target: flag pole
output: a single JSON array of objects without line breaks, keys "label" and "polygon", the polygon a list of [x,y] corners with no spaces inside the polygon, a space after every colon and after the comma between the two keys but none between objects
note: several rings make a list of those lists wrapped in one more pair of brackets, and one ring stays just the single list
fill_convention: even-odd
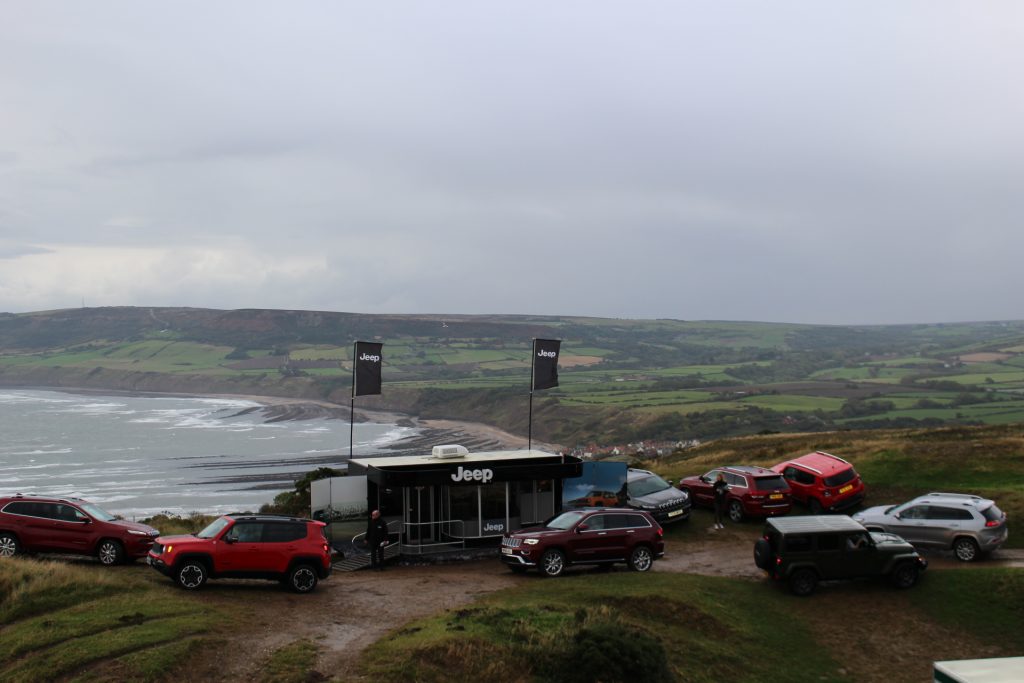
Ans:
[{"label": "flag pole", "polygon": [[533,340],[533,347],[531,353],[531,377],[530,382],[529,405],[528,430],[528,450],[532,450],[532,414],[534,387],[534,380],[535,376],[534,371],[534,367],[536,356],[536,337]]},{"label": "flag pole", "polygon": [[356,380],[357,346],[358,342],[354,342],[352,362],[352,383],[350,403],[351,407],[350,412],[350,442],[349,457],[351,461],[353,454],[353,442],[354,420],[354,401],[356,394]]}]

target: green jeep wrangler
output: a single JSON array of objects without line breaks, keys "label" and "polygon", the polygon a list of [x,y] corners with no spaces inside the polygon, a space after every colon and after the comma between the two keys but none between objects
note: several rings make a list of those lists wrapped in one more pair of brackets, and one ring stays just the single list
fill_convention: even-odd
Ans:
[{"label": "green jeep wrangler", "polygon": [[800,516],[767,519],[763,537],[754,544],[754,563],[774,579],[787,581],[792,592],[800,596],[811,595],[819,581],[880,577],[888,577],[897,588],[908,588],[916,584],[920,574],[927,566],[927,562],[901,537],[888,533],[869,532],[863,525],[847,516]]}]

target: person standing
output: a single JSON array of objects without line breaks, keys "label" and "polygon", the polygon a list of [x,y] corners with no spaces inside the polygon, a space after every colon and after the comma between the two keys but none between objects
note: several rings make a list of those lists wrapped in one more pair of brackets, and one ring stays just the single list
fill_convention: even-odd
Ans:
[{"label": "person standing", "polygon": [[725,510],[726,500],[727,494],[729,487],[725,480],[724,475],[719,472],[713,485],[714,502],[715,524],[715,529],[724,529],[723,518]]},{"label": "person standing", "polygon": [[371,568],[377,571],[384,571],[384,551],[388,541],[388,527],[386,521],[382,518],[379,510],[373,510],[372,512],[367,534],[367,539],[370,546],[371,556]]}]

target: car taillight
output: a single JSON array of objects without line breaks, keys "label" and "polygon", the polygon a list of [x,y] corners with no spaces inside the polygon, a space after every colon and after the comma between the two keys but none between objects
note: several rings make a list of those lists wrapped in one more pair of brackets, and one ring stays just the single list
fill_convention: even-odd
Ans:
[{"label": "car taillight", "polygon": [[991,520],[986,522],[985,526],[988,527],[995,527],[999,526],[1002,522],[1002,520]]},{"label": "car taillight", "polygon": [[659,538],[663,537],[664,532],[663,528],[659,527],[657,530],[657,534]]},{"label": "car taillight", "polygon": [[782,563],[782,559],[781,557],[777,557],[776,560],[776,565],[781,565]]},{"label": "car taillight", "polygon": [[326,543],[323,544],[323,549],[326,554],[329,554],[330,550],[329,545]]}]

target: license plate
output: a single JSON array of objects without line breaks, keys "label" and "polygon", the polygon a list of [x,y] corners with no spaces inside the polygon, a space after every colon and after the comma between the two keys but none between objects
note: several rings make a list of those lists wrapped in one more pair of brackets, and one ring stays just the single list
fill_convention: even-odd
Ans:
[{"label": "license plate", "polygon": [[839,493],[842,494],[847,492],[853,489],[853,485],[851,484],[852,485],[847,485],[839,489]]},{"label": "license plate", "polygon": [[505,547],[503,548],[502,549],[502,553],[508,555],[514,554],[512,548]]},{"label": "license plate", "polygon": [[674,517],[682,514],[684,512],[681,510],[676,510],[668,513],[667,517]]},{"label": "license plate", "polygon": [[772,494],[768,497],[772,500],[780,500],[783,498],[783,494]]}]

